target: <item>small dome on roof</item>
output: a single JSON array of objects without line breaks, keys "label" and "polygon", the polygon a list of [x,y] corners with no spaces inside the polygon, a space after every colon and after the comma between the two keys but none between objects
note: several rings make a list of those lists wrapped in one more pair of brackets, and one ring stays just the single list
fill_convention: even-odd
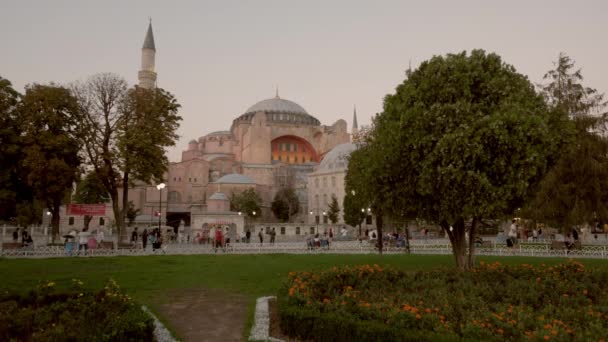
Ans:
[{"label": "small dome on roof", "polygon": [[233,134],[229,131],[215,131],[213,132],[208,134],[205,136],[209,136],[224,135],[229,135]]},{"label": "small dome on roof", "polygon": [[208,199],[211,200],[228,200],[227,196],[223,193],[221,192],[216,192]]},{"label": "small dome on roof", "polygon": [[198,143],[195,139],[191,139],[193,140],[190,140],[189,144],[198,144]]},{"label": "small dome on roof", "polygon": [[352,143],[345,143],[339,145],[335,147],[329,152],[325,156],[318,167],[317,171],[328,171],[330,170],[335,171],[345,169],[348,167],[348,158],[352,152],[356,150],[357,146]]},{"label": "small dome on roof", "polygon": [[255,183],[250,177],[240,174],[232,173],[234,174],[228,174],[222,177],[213,183],[232,184],[255,184]]}]

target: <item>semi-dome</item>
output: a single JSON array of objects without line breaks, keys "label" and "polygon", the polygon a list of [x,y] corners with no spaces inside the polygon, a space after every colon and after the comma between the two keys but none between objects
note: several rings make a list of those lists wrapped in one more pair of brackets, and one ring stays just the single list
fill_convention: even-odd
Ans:
[{"label": "semi-dome", "polygon": [[335,147],[329,152],[325,156],[319,165],[317,171],[337,171],[346,169],[348,166],[348,158],[352,152],[356,150],[357,146],[352,143],[345,143],[339,145]]},{"label": "semi-dome", "polygon": [[255,182],[249,177],[245,175],[234,173],[232,174],[228,174],[222,177],[213,183],[232,184],[255,184]]},{"label": "semi-dome", "polygon": [[260,101],[248,108],[236,121],[246,121],[250,122],[256,112],[262,112],[266,113],[266,120],[272,122],[277,122],[298,124],[311,125],[320,125],[320,121],[309,114],[303,107],[296,103],[277,96],[273,98]]}]

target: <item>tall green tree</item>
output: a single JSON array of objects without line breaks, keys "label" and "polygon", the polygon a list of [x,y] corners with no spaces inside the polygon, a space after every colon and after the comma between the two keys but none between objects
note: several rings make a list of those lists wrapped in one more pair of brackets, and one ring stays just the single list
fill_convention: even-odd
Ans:
[{"label": "tall green tree", "polygon": [[346,192],[343,203],[343,218],[345,223],[353,227],[359,227],[359,234],[361,237],[361,225],[366,216],[366,212],[361,210],[367,206],[367,203],[362,203],[357,200],[360,198],[351,192]]},{"label": "tall green tree", "polygon": [[72,186],[79,176],[81,160],[79,156],[80,147],[75,132],[78,122],[78,106],[77,102],[68,89],[53,85],[33,85],[27,87],[25,95],[19,109],[19,118],[21,124],[24,156],[22,164],[27,173],[28,184],[33,188],[36,198],[44,202],[51,213],[52,236],[54,241],[58,236],[60,219],[59,210]]},{"label": "tall green tree", "polygon": [[[19,162],[22,158],[22,154],[20,138],[21,134],[18,117],[17,109],[21,96],[13,87],[9,80],[0,77],[0,166],[0,204],[0,220],[8,220],[17,215],[17,204],[20,200],[19,195],[24,193],[23,188],[27,188],[27,186],[20,176],[19,167]],[[32,191],[24,191],[30,193]]]},{"label": "tall green tree", "polygon": [[336,224],[339,220],[340,207],[337,198],[334,194],[332,194],[331,201],[328,207],[328,217],[332,224]]},{"label": "tall green tree", "polygon": [[241,212],[248,216],[259,216],[261,213],[260,205],[262,202],[257,192],[252,187],[240,193],[233,193],[230,198],[230,210],[232,211]]},{"label": "tall green tree", "polygon": [[[99,179],[95,172],[88,172],[84,178],[77,183],[75,192],[72,201],[76,203],[87,204],[94,204],[107,203],[109,199],[108,193],[103,184]],[[88,229],[90,223],[93,217],[89,215],[84,215],[84,227]]]},{"label": "tall green tree", "polygon": [[[149,90],[137,87],[129,90],[125,81],[116,75],[107,73],[93,76],[85,83],[74,85],[73,90],[78,99],[83,117],[81,124],[81,141],[87,160],[108,192],[112,201],[115,223],[120,234],[124,229],[128,205],[128,190],[137,180],[148,184],[161,182],[168,167],[168,161],[165,151],[166,147],[173,146],[178,137],[176,133],[181,118],[178,114],[179,105],[173,95],[159,88]],[[119,195],[122,190],[122,203]]]},{"label": "tall green tree", "polygon": [[582,84],[583,77],[580,69],[575,70],[574,61],[564,53],[560,53],[554,69],[550,70],[544,77],[551,82],[542,86],[545,98],[552,108],[568,115],[572,121],[575,130],[568,144],[563,145],[559,160],[550,170],[540,184],[534,196],[525,208],[524,213],[539,221],[545,222],[555,227],[559,227],[564,233],[568,232],[571,226],[587,223],[595,223],[594,221],[608,222],[608,140],[605,134],[606,121],[605,114],[606,102],[603,101],[603,94],[594,89],[586,87]]},{"label": "tall green tree", "polygon": [[575,69],[575,63],[573,59],[566,54],[562,52],[558,55],[558,60],[554,62],[555,68],[550,70],[544,75],[543,79],[549,82],[541,86],[542,90],[547,102],[551,107],[564,111],[572,118],[577,118],[594,114],[601,114],[606,106],[603,93],[599,93],[596,89],[586,87],[582,84],[583,78],[581,69]]},{"label": "tall green tree", "polygon": [[[397,87],[395,94],[385,96],[383,112],[375,117],[367,146],[352,153],[347,178],[348,183],[351,170],[360,169],[352,188],[361,188],[379,209],[387,212],[414,213],[416,217],[439,225],[449,237],[457,267],[464,270],[474,265],[474,238],[477,226],[483,218],[506,217],[522,204],[531,187],[539,181],[556,158],[569,127],[560,112],[551,111],[526,77],[518,73],[495,54],[487,54],[482,50],[474,50],[470,54],[464,53],[437,56],[422,63],[416,71],[407,71],[407,79]],[[464,240],[467,229],[469,233],[469,241]]]},{"label": "tall green tree", "polygon": [[273,200],[271,204],[271,209],[276,218],[284,222],[289,222],[291,217],[299,212],[299,200],[297,194],[293,188],[283,188],[278,191]]}]

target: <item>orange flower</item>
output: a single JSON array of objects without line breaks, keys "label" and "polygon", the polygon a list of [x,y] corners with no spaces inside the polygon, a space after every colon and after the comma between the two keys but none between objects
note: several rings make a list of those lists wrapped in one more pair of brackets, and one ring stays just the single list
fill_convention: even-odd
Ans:
[{"label": "orange flower", "polygon": [[331,301],[327,298],[324,298],[323,301],[324,304],[326,304],[330,302]]},{"label": "orange flower", "polygon": [[588,291],[585,289],[584,291],[583,289],[583,294],[586,295],[587,295]]},{"label": "orange flower", "polygon": [[504,333],[503,329],[500,329],[500,328],[496,331],[500,334],[503,334]]},{"label": "orange flower", "polygon": [[557,335],[557,331],[556,330],[552,330],[551,333],[552,335],[556,336]]},{"label": "orange flower", "polygon": [[544,340],[550,340],[551,337],[547,335],[544,335]]},{"label": "orange flower", "polygon": [[425,311],[427,313],[431,313],[431,309],[430,308],[426,308]]},{"label": "orange flower", "polygon": [[417,313],[415,317],[417,317],[415,318],[419,320],[420,318],[421,320],[421,316],[418,314]]}]

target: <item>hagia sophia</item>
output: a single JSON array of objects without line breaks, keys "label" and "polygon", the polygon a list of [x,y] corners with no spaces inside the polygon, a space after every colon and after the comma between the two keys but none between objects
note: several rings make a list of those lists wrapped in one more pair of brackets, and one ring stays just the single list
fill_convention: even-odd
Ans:
[{"label": "hagia sophia", "polygon": [[[197,232],[219,226],[233,228],[230,235],[241,234],[248,224],[251,229],[269,230],[276,227],[279,235],[300,235],[309,234],[329,227],[326,213],[332,196],[336,196],[341,209],[344,195],[344,180],[349,155],[356,147],[350,139],[358,130],[355,110],[351,133],[347,129],[347,122],[341,119],[330,125],[324,125],[303,107],[295,102],[281,98],[277,89],[274,97],[257,102],[236,115],[229,130],[212,132],[190,140],[182,153],[180,161],[170,162],[164,181],[166,187],[160,192],[155,184],[137,184],[129,190],[129,200],[139,212],[134,226],[156,226],[160,220],[162,224],[174,227],[184,226],[192,236]],[[155,55],[156,49],[151,22],[145,37],[141,55],[141,69],[138,73],[138,87],[149,88],[156,87]],[[290,223],[278,223],[270,209],[275,194],[282,188],[294,188],[299,199],[300,209],[296,216],[289,219]],[[261,200],[261,213],[256,213],[254,221],[250,213],[238,213],[230,210],[229,197],[251,188],[255,189]],[[112,220],[111,205],[107,205],[105,217],[95,218],[90,224],[91,229],[110,229]],[[82,217],[70,217],[63,209],[60,226],[70,229],[81,225]],[[341,211],[338,224],[344,225]]]},{"label": "hagia sophia", "polygon": [[[180,161],[170,163],[166,178],[165,203],[167,224],[181,221],[194,229],[215,223],[232,223],[241,227],[244,219],[229,211],[229,197],[252,187],[262,200],[262,213],[258,215],[257,222],[277,222],[269,208],[277,191],[284,187],[294,187],[300,201],[300,212],[290,221],[309,225],[319,221],[328,222],[321,212],[326,211],[332,195],[336,195],[341,208],[344,195],[344,175],[346,168],[346,156],[355,149],[345,120],[339,120],[330,125],[324,125],[299,104],[280,97],[277,89],[275,96],[255,103],[236,116],[228,130],[208,133],[190,141],[182,154]],[[156,81],[154,67],[156,48],[150,23],[143,45],[141,70],[138,75],[140,87],[154,88]],[[130,197],[143,214],[142,221],[159,210],[159,191],[151,185],[137,187],[130,192]],[[357,131],[356,112],[353,118],[353,131]],[[344,222],[340,213],[340,222]]]}]

